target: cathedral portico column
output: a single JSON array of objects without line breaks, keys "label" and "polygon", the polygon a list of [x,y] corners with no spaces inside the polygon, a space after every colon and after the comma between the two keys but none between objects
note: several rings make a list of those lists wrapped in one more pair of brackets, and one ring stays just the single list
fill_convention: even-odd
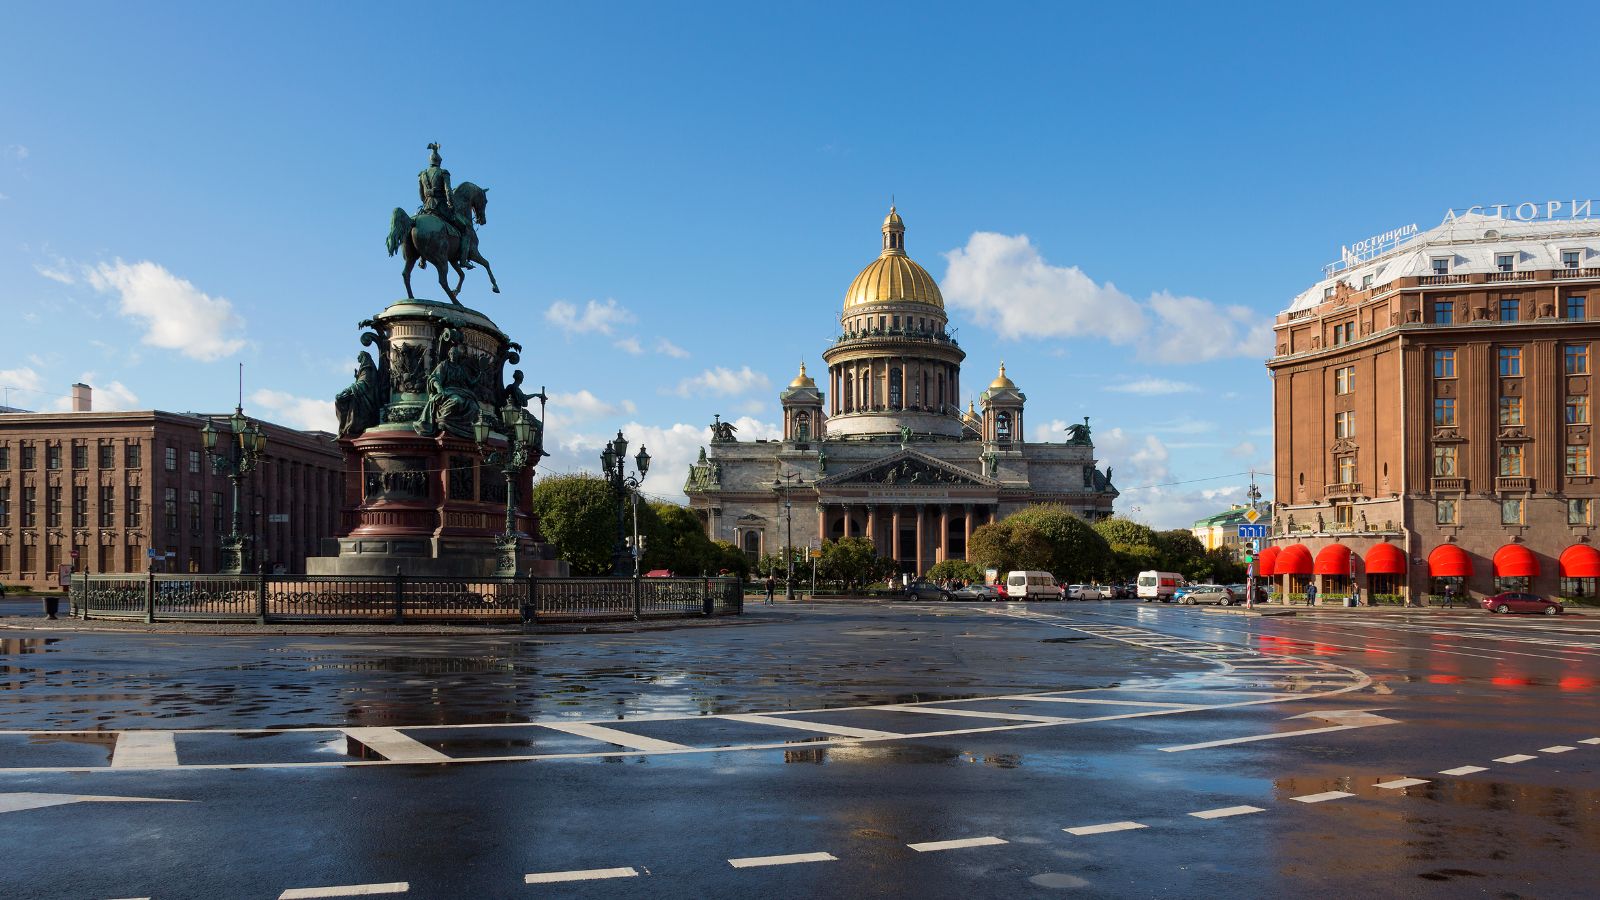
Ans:
[{"label": "cathedral portico column", "polygon": [[872,543],[875,553],[878,547],[875,512],[876,508],[876,504],[869,504],[867,507],[866,518],[866,538]]},{"label": "cathedral portico column", "polygon": [[827,517],[827,506],[820,501],[817,506],[817,532],[819,544],[827,540],[827,531],[826,527]]},{"label": "cathedral portico column", "polygon": [[963,546],[963,559],[970,559],[970,543],[972,531],[972,524],[973,504],[964,504],[963,509],[964,539]]},{"label": "cathedral portico column", "polygon": [[843,525],[843,537],[847,538],[852,536],[851,506],[846,504],[842,506],[844,516]]},{"label": "cathedral portico column", "polygon": [[923,530],[923,521],[925,517],[925,509],[920,506],[916,506],[915,532],[916,550],[915,558],[916,574],[920,576],[924,570],[924,550],[925,540]]},{"label": "cathedral portico column", "polygon": [[941,562],[949,558],[948,538],[949,530],[949,505],[940,505],[939,510],[939,516],[940,528],[937,546],[936,562]]},{"label": "cathedral portico column", "polygon": [[901,556],[901,517],[900,508],[897,504],[893,509],[891,516],[892,533],[890,542],[892,559],[897,570]]}]

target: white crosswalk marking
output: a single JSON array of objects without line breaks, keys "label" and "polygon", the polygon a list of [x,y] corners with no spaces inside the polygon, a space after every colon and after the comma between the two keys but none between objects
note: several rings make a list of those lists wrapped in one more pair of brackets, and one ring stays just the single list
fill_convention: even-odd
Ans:
[{"label": "white crosswalk marking", "polygon": [[1083,836],[1117,832],[1144,828],[1149,827],[1140,823],[1129,821],[1117,822],[1085,826],[1080,826],[1064,828],[1063,831],[1078,836]]},{"label": "white crosswalk marking", "polygon": [[1493,761],[1508,764],[1515,764],[1535,759],[1538,757],[1526,754],[1514,754],[1505,757],[1497,758]]},{"label": "white crosswalk marking", "polygon": [[1190,816],[1202,819],[1216,819],[1263,812],[1262,808],[1245,805],[1234,806],[1188,813]]},{"label": "white crosswalk marking", "polygon": [[1298,802],[1305,803],[1318,803],[1355,796],[1354,793],[1334,790],[1315,794],[1299,796],[1290,798]]},{"label": "white crosswalk marking", "polygon": [[898,734],[875,730],[804,721],[790,718],[756,714],[728,714],[720,717],[724,719],[760,725],[766,725],[817,732],[842,737],[862,739],[884,739],[902,737]]},{"label": "white crosswalk marking", "polygon": [[114,768],[138,767],[142,768],[179,766],[173,733],[162,731],[130,731],[120,733],[117,738],[111,763]]},{"label": "white crosswalk marking", "polygon": [[434,762],[449,762],[452,758],[392,728],[380,727],[354,727],[343,729],[346,735],[389,760],[421,763]]},{"label": "white crosswalk marking", "polygon": [[279,900],[313,900],[313,898],[330,898],[381,895],[405,893],[409,891],[409,882],[395,882],[293,889],[285,890],[279,896]]},{"label": "white crosswalk marking", "polygon": [[1479,772],[1487,771],[1486,767],[1467,765],[1445,770],[1441,770],[1440,774],[1458,776],[1478,773]]},{"label": "white crosswalk marking", "polygon": [[1001,838],[991,836],[907,844],[909,848],[919,852],[929,852],[987,846],[1003,845],[1009,843]]},{"label": "white crosswalk marking", "polygon": [[728,859],[729,864],[735,868],[747,868],[829,861],[837,861],[837,857],[828,852],[812,852],[795,854]]},{"label": "white crosswalk marking", "polygon": [[1403,778],[1396,780],[1378,783],[1373,786],[1386,789],[1397,789],[1429,783],[1429,780],[1414,778]]},{"label": "white crosswalk marking", "polygon": [[541,722],[544,727],[613,744],[633,750],[650,751],[677,750],[689,749],[686,745],[655,739],[589,723],[567,723]]},{"label": "white crosswalk marking", "polygon": [[537,884],[558,883],[631,877],[637,877],[640,873],[632,867],[613,868],[535,873],[525,874],[524,879],[526,884]]}]

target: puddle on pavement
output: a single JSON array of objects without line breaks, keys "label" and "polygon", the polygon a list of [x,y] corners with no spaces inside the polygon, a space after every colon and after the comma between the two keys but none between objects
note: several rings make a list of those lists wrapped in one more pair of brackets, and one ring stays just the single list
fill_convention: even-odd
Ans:
[{"label": "puddle on pavement", "polygon": [[59,652],[59,649],[52,646],[59,643],[61,639],[57,638],[0,638],[0,655],[29,654],[45,652]]}]

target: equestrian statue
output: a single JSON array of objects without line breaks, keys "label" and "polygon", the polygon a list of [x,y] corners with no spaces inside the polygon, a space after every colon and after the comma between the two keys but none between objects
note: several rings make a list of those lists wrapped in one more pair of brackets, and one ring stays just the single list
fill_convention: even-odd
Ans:
[{"label": "equestrian statue", "polygon": [[[425,268],[431,262],[435,267],[441,287],[454,305],[461,305],[457,298],[465,278],[465,270],[473,268],[473,263],[481,264],[490,279],[493,292],[500,292],[489,263],[480,253],[474,224],[486,225],[487,190],[467,181],[451,187],[450,172],[443,168],[438,143],[429,143],[430,165],[418,174],[418,183],[421,205],[413,218],[400,207],[393,210],[387,244],[390,257],[403,248],[405,263],[403,278],[409,299],[414,299],[410,278],[413,267],[419,263]],[[445,268],[447,264],[455,269],[459,279],[454,290],[449,287]]]}]

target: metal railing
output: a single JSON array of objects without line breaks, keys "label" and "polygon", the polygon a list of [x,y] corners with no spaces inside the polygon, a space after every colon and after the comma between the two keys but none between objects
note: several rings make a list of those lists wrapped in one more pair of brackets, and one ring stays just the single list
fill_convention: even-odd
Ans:
[{"label": "metal railing", "polygon": [[737,578],[444,578],[396,576],[194,575],[148,573],[143,575],[77,575],[69,593],[72,614],[86,619],[134,619],[149,623],[177,621],[228,621],[261,623],[323,622],[420,624],[461,622],[496,623],[626,620],[740,615],[743,610],[743,592]]}]

